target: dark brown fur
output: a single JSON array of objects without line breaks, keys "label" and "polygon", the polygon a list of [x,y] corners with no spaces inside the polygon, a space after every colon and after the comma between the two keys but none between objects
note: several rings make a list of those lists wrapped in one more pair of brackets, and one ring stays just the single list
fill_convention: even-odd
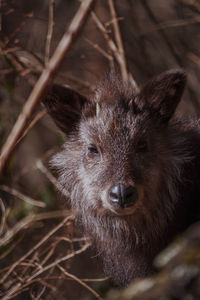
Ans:
[{"label": "dark brown fur", "polygon": [[[131,88],[122,83],[116,75],[111,73],[105,80],[100,83],[95,96],[91,101],[68,89],[54,86],[51,93],[44,101],[46,108],[57,124],[67,134],[67,141],[64,145],[62,152],[56,155],[51,164],[59,170],[59,182],[69,191],[71,197],[71,207],[79,213],[79,221],[85,231],[95,242],[98,253],[102,256],[106,272],[118,285],[126,285],[133,277],[143,277],[153,272],[152,261],[156,254],[178,233],[182,231],[191,224],[200,219],[200,121],[187,121],[171,119],[183,93],[186,77],[182,70],[171,70],[152,79],[143,87],[138,95],[133,94]],[[138,198],[133,207],[119,210],[110,203],[108,197],[108,191],[110,187],[118,182],[128,185],[134,185],[138,192]],[[92,146],[99,151],[91,154],[88,149]]]}]

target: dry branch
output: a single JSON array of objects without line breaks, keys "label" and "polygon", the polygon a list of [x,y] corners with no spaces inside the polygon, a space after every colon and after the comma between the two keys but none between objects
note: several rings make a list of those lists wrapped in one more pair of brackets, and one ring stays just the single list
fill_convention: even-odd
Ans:
[{"label": "dry branch", "polygon": [[48,219],[62,217],[67,214],[65,213],[69,211],[62,210],[60,211],[56,211],[43,213],[37,214],[31,214],[26,217],[25,217],[15,224],[14,227],[13,227],[6,231],[6,233],[0,239],[0,247],[7,245],[14,237],[18,232],[26,228],[32,224],[34,222],[43,220]]},{"label": "dry branch", "polygon": [[46,113],[46,111],[44,110],[40,110],[42,111],[39,111],[31,122],[25,130],[23,134],[21,136],[17,141],[16,144],[20,143],[20,142],[28,133],[34,126]]},{"label": "dry branch", "polygon": [[52,37],[53,32],[54,20],[54,12],[55,0],[48,0],[50,1],[49,4],[49,14],[48,29],[46,42],[45,49],[45,66],[47,66],[49,60],[50,54],[50,49]]},{"label": "dry branch", "polygon": [[85,38],[86,42],[89,44],[100,53],[111,62],[113,61],[113,57],[109,54],[97,44],[92,42],[93,41],[88,40],[90,39]]},{"label": "dry branch", "polygon": [[87,284],[80,279],[76,276],[66,271],[63,267],[58,264],[57,266],[65,276],[69,277],[76,281],[83,286],[89,290],[97,299],[102,300],[102,299],[99,294],[95,291]]},{"label": "dry branch", "polygon": [[70,197],[70,195],[68,191],[64,188],[56,178],[52,175],[50,171],[46,168],[41,160],[39,160],[36,162],[36,166],[39,171],[40,169],[40,172],[44,174],[47,178],[58,190],[59,191],[64,195],[67,197]]},{"label": "dry branch", "polygon": [[0,202],[1,214],[0,229],[0,237],[2,233],[3,233],[5,224],[6,222],[6,209],[3,201],[0,197]]},{"label": "dry branch", "polygon": [[117,44],[118,50],[121,56],[121,65],[120,63],[122,77],[123,81],[127,82],[128,80],[128,74],[126,61],[123,44],[121,36],[120,30],[116,13],[114,5],[113,0],[109,0],[108,2],[112,18],[113,22],[112,24],[113,24],[115,39]]},{"label": "dry branch", "polygon": [[[133,76],[129,73],[127,73],[126,63],[125,61],[125,57],[123,53],[123,49],[122,40],[121,41],[120,47],[121,51],[120,51],[115,43],[110,37],[107,30],[100,20],[94,12],[92,12],[91,15],[93,20],[97,27],[102,33],[104,37],[111,52],[115,58],[120,68],[121,73],[123,81],[129,81],[135,93],[136,93],[140,90],[139,89],[136,82],[133,78]],[[112,21],[112,23],[117,22],[117,19],[115,11],[113,16],[114,18]],[[117,39],[119,39],[120,34],[119,29],[116,34],[117,35]],[[121,52],[122,50],[122,54]]]},{"label": "dry branch", "polygon": [[32,248],[25,254],[12,265],[11,265],[6,273],[2,278],[0,281],[1,285],[7,278],[14,270],[20,263],[28,257],[44,243],[51,236],[63,226],[70,220],[73,220],[74,218],[74,216],[70,215],[66,217],[55,227],[43,238]]},{"label": "dry branch", "polygon": [[27,278],[24,282],[19,282],[14,286],[8,292],[6,296],[1,299],[4,300],[5,300],[13,298],[18,291],[23,289],[31,284],[36,278],[37,277],[48,270],[54,267],[59,265],[60,263],[70,259],[79,254],[85,251],[91,245],[88,243],[86,243],[79,249],[71,253],[66,255],[63,257],[59,258],[52,263],[40,269],[35,273],[31,276]]},{"label": "dry branch", "polygon": [[25,195],[13,188],[11,188],[5,185],[0,185],[0,189],[3,191],[8,193],[26,202],[34,206],[43,207],[47,206],[46,205],[45,203],[37,200],[33,199],[30,197],[26,195]]},{"label": "dry branch", "polygon": [[83,0],[81,4],[68,29],[63,36],[56,49],[53,55],[48,64],[43,71],[39,79],[33,89],[21,112],[6,141],[2,149],[0,159],[0,176],[2,176],[5,165],[9,158],[15,147],[16,143],[24,129],[28,120],[32,114],[35,107],[40,100],[47,87],[50,83],[56,71],[60,65],[66,54],[69,50],[75,38],[82,27],[82,26],[94,1],[95,0]]}]

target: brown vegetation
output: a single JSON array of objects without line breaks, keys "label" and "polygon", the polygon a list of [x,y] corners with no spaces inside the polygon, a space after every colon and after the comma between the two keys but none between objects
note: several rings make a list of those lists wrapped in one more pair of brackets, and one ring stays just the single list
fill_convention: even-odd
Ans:
[{"label": "brown vegetation", "polygon": [[[92,293],[96,298],[101,297],[90,287],[95,287],[96,291],[103,294],[100,281],[104,282],[101,271],[95,269],[96,259],[87,262],[89,242],[76,231],[73,225],[71,212],[64,208],[57,197],[55,190],[63,190],[49,169],[47,162],[57,147],[64,139],[55,129],[39,103],[39,97],[54,74],[54,83],[64,84],[86,96],[93,93],[96,81],[109,69],[117,65],[124,80],[128,80],[135,91],[139,90],[138,86],[153,75],[170,68],[180,66],[189,74],[188,85],[182,104],[178,107],[178,114],[196,116],[199,112],[199,13],[200,9],[198,1],[181,0],[159,1],[134,0],[126,1],[94,1],[95,5],[87,16],[85,26],[80,26],[80,19],[76,22],[78,35],[76,41],[68,41],[70,49],[61,64],[59,60],[62,56],[59,50],[52,69],[47,68],[63,35],[70,37],[69,24],[75,15],[79,12],[79,1],[62,1],[52,0],[38,1],[14,0],[10,1],[2,0],[0,4],[0,45],[1,49],[0,70],[0,141],[2,149],[1,172],[1,192],[0,205],[1,209],[0,240],[1,277],[0,298],[5,299],[17,298],[38,299],[72,299],[91,298]],[[47,76],[41,86],[41,76],[45,71]],[[88,8],[84,7],[81,14],[86,12]],[[90,272],[85,272],[90,265]],[[81,284],[83,289],[77,289]],[[7,164],[2,173],[6,160]]]}]

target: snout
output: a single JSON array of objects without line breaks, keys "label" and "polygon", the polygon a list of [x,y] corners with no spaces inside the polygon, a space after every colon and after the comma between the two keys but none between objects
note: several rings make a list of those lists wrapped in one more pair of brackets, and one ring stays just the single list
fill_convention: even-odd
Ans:
[{"label": "snout", "polygon": [[136,188],[133,186],[125,186],[124,184],[120,183],[117,184],[111,187],[108,193],[108,197],[112,205],[116,206],[120,208],[125,208],[133,206],[136,201],[138,197],[138,194]]}]

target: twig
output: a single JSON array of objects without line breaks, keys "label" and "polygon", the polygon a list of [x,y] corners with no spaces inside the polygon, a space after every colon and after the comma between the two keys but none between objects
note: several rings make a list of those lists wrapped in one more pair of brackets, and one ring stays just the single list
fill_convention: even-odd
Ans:
[{"label": "twig", "polygon": [[116,19],[118,21],[124,20],[124,17],[117,17],[117,18],[110,20],[104,23],[105,27],[107,27],[111,25],[114,21]]},{"label": "twig", "polygon": [[32,199],[32,198],[21,193],[15,189],[13,188],[11,188],[5,185],[0,185],[0,189],[3,191],[8,193],[26,202],[32,205],[40,207],[46,207],[46,204],[43,202],[36,200]]},{"label": "twig", "polygon": [[123,81],[127,82],[128,80],[128,74],[126,61],[123,44],[122,41],[120,30],[119,26],[115,9],[113,2],[113,0],[108,0],[110,10],[113,21],[113,23],[114,33],[118,49],[119,52],[121,56],[121,63],[120,65],[122,77]]},{"label": "twig", "polygon": [[43,109],[42,111],[38,112],[34,118],[25,130],[22,135],[18,140],[16,143],[16,145],[21,142],[21,141],[28,133],[34,126],[46,113],[45,109],[44,111]]},{"label": "twig", "polygon": [[63,267],[58,264],[57,266],[64,275],[71,278],[76,281],[90,291],[97,299],[102,300],[102,299],[98,293],[87,284],[80,279],[76,276],[66,271]]},{"label": "twig", "polygon": [[94,12],[91,13],[92,18],[94,21],[98,29],[103,33],[104,37],[107,42],[109,48],[113,53],[116,59],[120,66],[121,62],[121,55],[120,55],[116,45],[115,44],[111,38],[110,38],[106,29],[102,23]]},{"label": "twig", "polygon": [[[109,279],[109,277],[105,277],[103,278],[96,278],[92,279],[94,278],[90,279],[86,278],[81,278],[82,281],[89,282],[100,282],[105,281]],[[63,276],[65,277],[58,275],[60,276],[48,276],[43,278],[46,280],[51,280],[60,279],[71,280],[70,278],[66,278],[66,276]]]},{"label": "twig", "polygon": [[88,89],[89,92],[94,92],[94,91],[96,87],[90,83],[86,81],[76,77],[71,74],[70,75],[68,74],[63,76],[66,78],[67,76],[67,79],[71,80],[71,81],[76,83],[82,88],[84,88]]},{"label": "twig", "polygon": [[12,241],[12,244],[8,246],[10,247],[6,248],[8,249],[3,252],[2,253],[0,256],[0,260],[1,260],[10,254],[13,250],[21,241],[23,237],[21,235],[16,241]]},{"label": "twig", "polygon": [[12,53],[16,51],[20,50],[20,47],[12,47],[14,48],[10,48],[4,49],[3,53],[6,55],[7,54]]},{"label": "twig", "polygon": [[143,36],[145,35],[156,31],[165,29],[173,27],[177,27],[186,26],[191,24],[195,24],[200,22],[200,17],[198,16],[194,16],[196,17],[186,19],[172,20],[161,23],[151,27],[151,29],[147,30],[144,32],[143,32],[138,36]]},{"label": "twig", "polygon": [[1,211],[2,217],[1,215],[0,230],[0,237],[2,233],[3,233],[6,221],[6,211],[5,206],[2,199],[0,197],[0,203]]},{"label": "twig", "polygon": [[90,282],[100,282],[108,280],[110,277],[104,277],[102,278],[90,278],[92,279],[88,278],[84,278],[80,279],[83,281]]},{"label": "twig", "polygon": [[[121,71],[121,74],[123,74],[124,64],[123,59],[116,45],[113,41],[109,36],[107,31],[105,27],[94,12],[91,13],[92,18],[99,30],[103,33],[104,37],[107,42],[109,48],[113,54],[120,67]],[[136,94],[139,90],[139,89],[136,82],[133,78],[133,77],[129,72],[128,75],[128,79],[133,88],[133,89]]]},{"label": "twig", "polygon": [[31,225],[30,224],[34,222],[43,220],[48,219],[62,217],[63,215],[63,211],[53,211],[55,212],[36,214],[32,214],[24,218],[15,224],[16,225],[9,230],[7,230],[4,236],[0,238],[0,247],[3,246],[7,245],[14,236],[19,232],[25,228],[26,228]]},{"label": "twig", "polygon": [[129,71],[128,75],[129,77],[129,81],[133,89],[136,94],[139,93],[139,89],[140,91],[139,87],[136,82],[131,73]]},{"label": "twig", "polygon": [[2,300],[6,300],[11,298],[14,294],[18,292],[19,289],[22,289],[29,285],[41,274],[63,262],[85,251],[91,245],[88,243],[84,245],[79,249],[77,250],[72,253],[68,254],[67,255],[56,260],[50,264],[42,268],[37,272],[25,280],[23,285],[21,282],[19,282],[14,286],[8,292],[6,296],[2,298]]},{"label": "twig", "polygon": [[[33,292],[30,292],[30,294],[32,298],[32,299],[37,300],[41,299],[41,297],[45,291],[46,290],[46,286],[44,285],[39,293],[36,297],[31,293]],[[44,281],[45,280],[42,280],[42,284]]]},{"label": "twig", "polygon": [[[1,40],[0,43],[0,53],[6,56],[11,63],[12,67],[17,71],[20,76],[24,77],[27,73],[28,72],[30,72],[30,69],[25,69],[24,64],[20,61],[20,57],[16,57],[18,56],[16,54],[12,52],[10,53],[6,53],[5,46],[5,45]],[[35,84],[35,80],[31,79],[33,78],[26,77],[26,79],[31,86],[33,86]]]},{"label": "twig", "polygon": [[199,66],[200,66],[200,57],[195,54],[196,53],[191,52],[190,51],[187,55],[191,61]]},{"label": "twig", "polygon": [[114,65],[113,64],[113,57],[110,55],[97,44],[95,44],[91,41],[89,39],[85,38],[86,42],[89,44],[100,53],[106,58],[109,60],[110,64]]},{"label": "twig", "polygon": [[70,197],[70,194],[69,193],[58,181],[49,171],[44,165],[42,161],[40,160],[39,159],[36,163],[37,170],[38,168],[48,179],[58,190],[59,191],[64,195],[67,197]]},{"label": "twig", "polygon": [[85,244],[79,249],[71,253],[66,255],[63,257],[59,258],[53,262],[48,265],[44,267],[34,274],[29,278],[28,278],[27,282],[31,281],[32,280],[41,274],[45,272],[53,267],[54,267],[61,263],[62,262],[63,262],[70,259],[71,258],[85,251],[90,247],[90,243],[87,243]]},{"label": "twig", "polygon": [[54,24],[54,12],[55,0],[49,0],[49,12],[48,29],[46,42],[45,53],[45,66],[47,66],[49,60],[50,54],[50,49],[52,37]]},{"label": "twig", "polygon": [[24,255],[17,261],[12,265],[10,267],[6,274],[4,275],[0,281],[1,285],[6,279],[14,270],[20,263],[28,257],[44,243],[51,236],[62,227],[70,220],[73,220],[74,218],[74,216],[70,215],[66,217],[44,237],[32,248]]},{"label": "twig", "polygon": [[48,64],[43,71],[39,79],[34,87],[23,108],[4,145],[3,146],[0,158],[0,176],[2,176],[5,165],[14,149],[17,141],[33,111],[35,107],[40,100],[48,85],[51,81],[56,71],[60,65],[66,54],[69,50],[75,38],[82,27],[82,25],[84,22],[94,1],[95,0],[83,0],[81,4],[68,29],[63,36],[58,45],[53,55]]},{"label": "twig", "polygon": [[21,29],[25,26],[26,22],[27,21],[22,21],[19,25],[15,30],[16,31],[12,32],[10,36],[6,38],[5,45],[6,47],[10,41],[15,37],[17,33],[19,33]]},{"label": "twig", "polygon": [[30,215],[17,222],[14,227],[9,230],[7,230],[5,234],[0,240],[0,247],[7,245],[14,236],[20,231],[25,228],[29,225],[34,221],[34,215]]}]

